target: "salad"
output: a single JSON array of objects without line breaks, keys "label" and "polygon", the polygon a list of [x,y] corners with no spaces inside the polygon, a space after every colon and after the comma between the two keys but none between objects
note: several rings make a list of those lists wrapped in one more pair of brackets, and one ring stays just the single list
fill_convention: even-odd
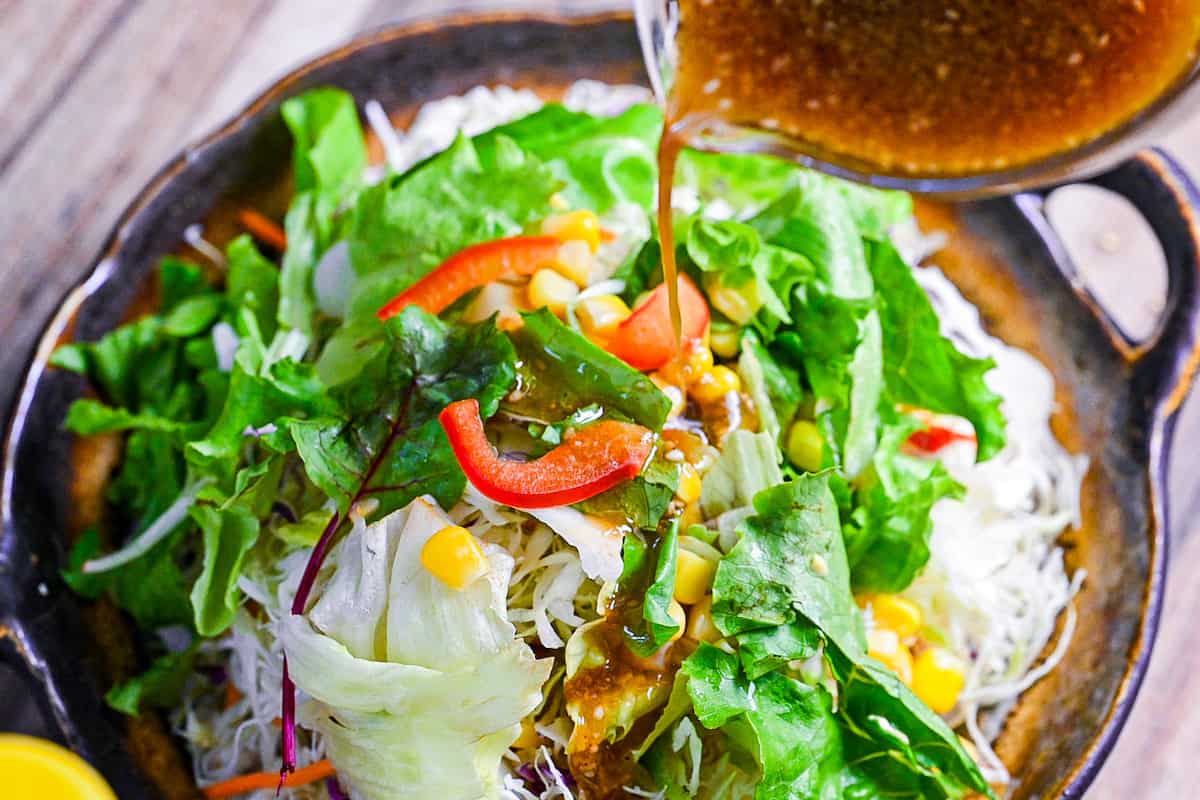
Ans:
[{"label": "salad", "polygon": [[315,797],[547,800],[554,798],[956,798],[1000,794],[1011,778],[990,747],[1014,699],[1059,662],[1075,621],[1069,603],[1083,576],[1068,574],[1056,538],[1076,521],[1084,461],[1065,452],[1049,431],[1054,382],[1037,360],[986,335],[975,310],[925,258],[938,242],[916,230],[909,196],[857,187],[766,157],[683,153],[673,202],[682,312],[679,339],[672,328],[653,219],[660,112],[639,89],[580,82],[557,104],[525,91],[483,88],[427,105],[407,132],[395,131],[377,103],[363,109],[384,163],[373,163],[355,99],[336,88],[320,88],[286,101],[280,111],[293,136],[294,193],[281,226],[254,208],[241,214],[246,233],[221,243],[190,229],[187,249],[160,262],[157,309],[95,340],[61,345],[52,363],[87,376],[93,391],[71,406],[64,425],[79,436],[108,436],[124,453],[107,486],[109,517],[75,542],[63,577],[79,595],[113,601],[139,630],[146,670],[109,690],[106,701],[124,715],[163,709],[190,752],[196,781],[206,796]]}]

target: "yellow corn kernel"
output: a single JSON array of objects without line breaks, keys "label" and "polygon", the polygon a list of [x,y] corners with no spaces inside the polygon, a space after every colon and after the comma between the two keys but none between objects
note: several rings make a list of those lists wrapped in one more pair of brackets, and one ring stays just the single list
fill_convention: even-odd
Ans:
[{"label": "yellow corn kernel", "polygon": [[912,685],[913,679],[913,659],[910,651],[900,640],[896,633],[889,630],[876,628],[868,635],[868,655],[878,660],[898,675],[902,682],[908,685]]},{"label": "yellow corn kernel", "polygon": [[690,639],[700,642],[714,642],[722,638],[722,635],[713,622],[712,613],[712,603],[713,599],[711,595],[707,595],[690,608],[688,615],[688,622],[686,634]]},{"label": "yellow corn kernel", "polygon": [[817,472],[822,468],[824,443],[820,430],[814,422],[807,420],[801,419],[794,422],[789,429],[786,444],[786,452],[790,462],[797,468],[810,472]]},{"label": "yellow corn kernel", "polygon": [[575,283],[552,269],[540,269],[532,277],[527,287],[528,302],[534,309],[545,307],[560,318],[565,315],[566,307],[580,292]]},{"label": "yellow corn kernel", "polygon": [[742,333],[741,329],[724,325],[719,327],[712,325],[710,332],[710,342],[711,350],[718,356],[725,359],[731,359],[737,356],[740,351]]},{"label": "yellow corn kernel", "polygon": [[723,557],[723,553],[718,548],[699,538],[687,534],[683,534],[678,537],[678,549],[681,551],[686,550],[691,552],[700,557],[705,558],[715,563],[720,561]]},{"label": "yellow corn kernel", "polygon": [[558,249],[557,257],[551,265],[558,272],[573,281],[582,289],[591,283],[591,276],[594,264],[593,254],[585,242],[578,240],[574,240],[563,243]]},{"label": "yellow corn kernel", "polygon": [[511,748],[516,749],[531,749],[537,747],[541,739],[535,728],[533,718],[527,717],[521,720],[521,732],[516,740],[512,743]]},{"label": "yellow corn kernel", "polygon": [[683,368],[684,377],[689,383],[711,370],[714,363],[712,350],[702,342],[695,341],[689,343],[686,350]]},{"label": "yellow corn kernel", "polygon": [[675,599],[682,604],[693,605],[703,600],[712,585],[718,563],[686,550],[679,550],[677,556],[674,595]]},{"label": "yellow corn kernel", "polygon": [[680,526],[684,528],[693,524],[702,524],[704,521],[699,503],[692,503],[685,506],[678,516]]},{"label": "yellow corn kernel", "polygon": [[576,210],[546,218],[543,222],[541,228],[543,234],[552,236],[562,241],[580,240],[586,242],[591,252],[595,252],[599,247],[602,237],[601,226],[595,213],[589,210]]},{"label": "yellow corn kernel", "polygon": [[478,541],[465,528],[458,526],[447,526],[436,533],[427,540],[421,551],[421,562],[426,569],[444,583],[456,590],[461,590],[488,572],[489,564]]},{"label": "yellow corn kernel", "polygon": [[698,471],[690,464],[685,462],[680,464],[678,485],[676,491],[676,497],[684,503],[689,504],[698,501],[701,495],[702,481]]},{"label": "yellow corn kernel", "polygon": [[682,414],[686,406],[685,397],[682,389],[678,386],[670,382],[659,373],[655,372],[650,374],[650,380],[671,400],[671,407],[668,413],[668,417],[676,417]]},{"label": "yellow corn kernel", "polygon": [[671,637],[670,641],[675,641],[681,638],[684,634],[687,622],[687,617],[685,611],[678,601],[672,600],[668,607],[668,614],[678,626],[676,633]]},{"label": "yellow corn kernel", "polygon": [[630,316],[631,311],[622,299],[615,295],[600,295],[582,300],[575,309],[583,332],[590,337],[606,337],[612,334],[618,325]]},{"label": "yellow corn kernel", "polygon": [[872,617],[876,627],[893,631],[904,641],[916,636],[923,622],[922,612],[916,604],[906,598],[891,594],[880,594],[869,597],[867,605],[871,608]]},{"label": "yellow corn kernel", "polygon": [[[747,325],[753,318],[761,305],[755,297],[749,297],[748,292],[740,288],[735,288],[719,284],[706,288],[710,304],[737,325],[742,326]],[[748,285],[753,289],[753,282]]]},{"label": "yellow corn kernel", "polygon": [[915,694],[936,713],[945,714],[954,709],[965,683],[965,666],[959,658],[942,647],[932,646],[922,651],[913,664],[911,685]]},{"label": "yellow corn kernel", "polygon": [[741,382],[736,372],[724,366],[718,365],[702,374],[690,385],[689,390],[694,398],[701,403],[711,403],[720,401],[728,394],[732,392],[737,393],[741,388]]}]

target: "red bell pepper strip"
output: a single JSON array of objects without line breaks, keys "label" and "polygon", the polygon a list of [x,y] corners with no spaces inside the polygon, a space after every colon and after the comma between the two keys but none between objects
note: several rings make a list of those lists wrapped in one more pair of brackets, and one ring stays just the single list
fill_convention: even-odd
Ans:
[{"label": "red bell pepper strip", "polygon": [[[667,286],[664,282],[654,289],[648,299],[618,326],[605,348],[637,369],[644,371],[658,369],[667,363],[679,350],[671,322]],[[702,339],[709,323],[709,308],[704,296],[687,276],[681,275],[678,282],[681,319],[681,338],[685,341]]]},{"label": "red bell pepper strip", "polygon": [[943,427],[935,425],[931,425],[925,429],[914,432],[907,440],[907,444],[914,448],[923,452],[932,454],[955,442],[965,441],[976,442],[976,435],[962,433]]},{"label": "red bell pepper strip", "polygon": [[450,257],[434,270],[391,300],[376,313],[379,318],[385,320],[396,315],[409,305],[416,305],[433,314],[438,314],[469,291],[506,277],[527,276],[556,259],[561,242],[552,236],[518,236],[478,244],[467,248]]},{"label": "red bell pepper strip", "polygon": [[501,458],[486,437],[478,403],[474,398],[448,404],[439,417],[460,466],[472,484],[483,494],[495,502],[519,508],[537,509],[573,503],[585,500],[636,476],[650,456],[654,445],[654,434],[648,429],[634,424],[605,419],[580,429],[570,438],[540,458],[526,462]]}]

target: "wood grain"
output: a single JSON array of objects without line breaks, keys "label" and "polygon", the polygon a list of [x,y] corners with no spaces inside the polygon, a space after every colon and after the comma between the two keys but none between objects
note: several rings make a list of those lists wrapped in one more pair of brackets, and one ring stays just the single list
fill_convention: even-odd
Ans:
[{"label": "wood grain", "polygon": [[[449,3],[438,0],[217,0],[203,4],[161,0],[0,0],[0,271],[0,401],[8,409],[36,336],[66,290],[83,276],[122,209],[170,155],[223,120],[287,70],[363,29],[451,10],[509,8],[585,12],[628,4],[610,0],[500,2],[495,0]],[[1172,473],[1174,535],[1164,621],[1148,678],[1125,732],[1088,797],[1092,800],[1189,797],[1197,795],[1189,767],[1200,746],[1200,670],[1195,669],[1200,636],[1193,622],[1200,614],[1200,537],[1192,536],[1199,486],[1194,445],[1178,447]],[[1166,136],[1167,147],[1194,171],[1200,171],[1200,117]],[[1106,246],[1081,269],[1132,272],[1147,255]],[[1098,236],[1121,228],[1122,221],[1081,208],[1076,212],[1088,218],[1077,235]],[[1192,397],[1180,428],[1181,442],[1200,442],[1200,401]],[[37,729],[21,712],[0,718],[0,729]],[[1131,287],[1130,302],[1143,302]]]}]

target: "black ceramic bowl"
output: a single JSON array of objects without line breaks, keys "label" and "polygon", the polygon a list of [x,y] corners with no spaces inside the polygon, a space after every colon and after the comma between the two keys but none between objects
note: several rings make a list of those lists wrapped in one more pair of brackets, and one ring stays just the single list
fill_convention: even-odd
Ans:
[{"label": "black ceramic bowl", "polygon": [[[196,796],[182,755],[160,719],[149,714],[131,722],[105,709],[101,693],[110,682],[136,669],[136,655],[122,617],[103,603],[81,606],[56,573],[71,537],[104,510],[101,490],[119,450],[115,441],[75,441],[60,429],[66,407],[85,389],[77,377],[46,368],[48,354],[64,338],[94,339],[154,300],[150,277],[158,257],[179,247],[185,226],[202,220],[217,240],[232,231],[231,208],[244,204],[280,213],[286,196],[289,143],[276,111],[282,99],[319,84],[343,86],[361,101],[377,99],[401,120],[418,104],[483,83],[529,86],[550,97],[578,78],[640,83],[645,77],[631,21],[624,15],[566,19],[504,15],[450,19],[370,34],[305,66],[282,80],[216,133],[188,149],[158,175],[126,211],[90,275],[65,301],[37,348],[9,428],[4,464],[0,553],[0,649],[26,664],[68,743],[97,765],[122,798]],[[951,231],[951,245],[938,261],[981,311],[995,334],[1040,356],[1058,381],[1061,410],[1055,428],[1069,448],[1089,454],[1092,466],[1083,490],[1084,528],[1067,536],[1069,567],[1087,569],[1089,578],[1077,602],[1081,618],[1064,665],[1024,695],[997,746],[1019,781],[1016,798],[1079,797],[1114,743],[1145,671],[1162,599],[1166,533],[1165,465],[1178,412],[1200,358],[1197,340],[1200,300],[1195,189],[1166,156],[1150,151],[1093,181],[1128,197],[1147,217],[1163,246],[1170,273],[1165,318],[1147,342],[1130,342],[1071,277],[1074,272],[1040,212],[1040,198],[1030,195],[960,207],[922,207],[926,222]]]}]

